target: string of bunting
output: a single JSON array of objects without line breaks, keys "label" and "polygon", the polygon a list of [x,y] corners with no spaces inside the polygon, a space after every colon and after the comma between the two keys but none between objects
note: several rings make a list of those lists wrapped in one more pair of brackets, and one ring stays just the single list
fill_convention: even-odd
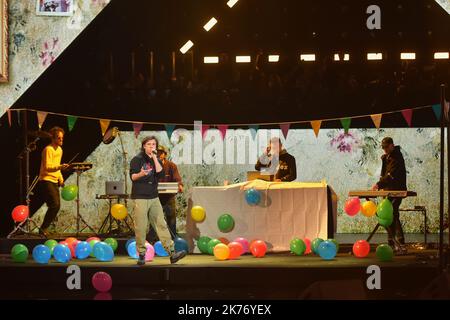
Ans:
[{"label": "string of bunting", "polygon": [[[414,111],[421,109],[431,108],[437,119],[441,120],[442,109],[440,104],[434,104],[425,106],[375,114],[353,116],[347,117],[321,119],[319,120],[307,120],[277,123],[270,123],[248,124],[243,123],[210,125],[212,124],[202,124],[201,129],[202,138],[205,138],[207,131],[213,127],[218,129],[222,140],[226,137],[227,130],[231,127],[239,127],[248,126],[253,138],[256,138],[256,133],[261,126],[268,126],[279,125],[285,139],[287,139],[288,133],[291,125],[298,124],[310,123],[316,137],[318,137],[321,126],[323,122],[336,121],[340,121],[345,133],[349,132],[351,125],[352,119],[370,117],[376,129],[380,129],[383,116],[388,114],[401,113],[408,126],[411,127]],[[128,123],[132,124],[133,129],[136,139],[144,125],[164,125],[166,131],[169,138],[170,139],[177,125],[185,127],[194,126],[194,124],[180,123],[167,123],[149,122],[108,119],[49,112],[32,109],[22,108],[24,109],[7,109],[9,127],[12,123],[12,112],[24,111],[35,112],[37,117],[39,130],[41,129],[48,115],[62,116],[67,118],[67,125],[70,133],[73,129],[78,119],[83,119],[99,121],[101,132],[104,136],[110,125],[111,122]],[[448,100],[445,104],[444,116],[448,119],[448,115],[450,107]],[[20,126],[20,114],[19,112],[17,120]]]}]

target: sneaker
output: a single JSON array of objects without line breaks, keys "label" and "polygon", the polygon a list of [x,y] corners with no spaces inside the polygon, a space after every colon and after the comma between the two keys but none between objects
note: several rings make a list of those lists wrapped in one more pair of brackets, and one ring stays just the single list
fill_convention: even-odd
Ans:
[{"label": "sneaker", "polygon": [[180,250],[182,251],[175,252],[170,255],[170,260],[171,264],[173,264],[185,257],[187,253],[185,250]]},{"label": "sneaker", "polygon": [[139,254],[139,259],[138,257],[137,265],[141,265],[139,266],[145,265],[145,254]]}]

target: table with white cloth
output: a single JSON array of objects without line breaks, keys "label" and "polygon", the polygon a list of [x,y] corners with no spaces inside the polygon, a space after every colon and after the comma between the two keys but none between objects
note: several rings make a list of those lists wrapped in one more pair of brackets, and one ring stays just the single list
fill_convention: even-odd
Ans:
[{"label": "table with white cloth", "polygon": [[[316,183],[290,182],[268,182],[260,180],[255,180],[226,186],[217,186],[193,187],[189,198],[186,225],[187,240],[191,249],[195,247],[194,253],[199,251],[195,244],[200,236],[207,236],[211,238],[225,238],[231,241],[238,237],[243,237],[250,241],[256,239],[263,240],[267,243],[269,251],[288,251],[291,240],[295,237],[313,239],[319,237],[323,239],[332,238],[336,229],[337,205],[337,197],[332,188],[324,182]],[[225,213],[230,214],[234,219],[235,223],[234,230],[225,234],[218,229],[218,218]],[[252,188],[260,191],[261,199],[257,205],[249,205],[245,198],[245,191]],[[193,206],[202,206],[206,212],[206,219],[202,222],[197,222],[193,220],[190,213]]]}]

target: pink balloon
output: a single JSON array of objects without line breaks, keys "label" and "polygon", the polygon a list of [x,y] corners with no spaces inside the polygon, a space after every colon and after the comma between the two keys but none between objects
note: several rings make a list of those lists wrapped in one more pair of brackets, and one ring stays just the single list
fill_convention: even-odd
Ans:
[{"label": "pink balloon", "polygon": [[249,244],[248,240],[242,237],[238,237],[240,238],[236,238],[233,242],[237,242],[241,244],[243,248],[243,253],[241,254],[244,254],[249,252]]},{"label": "pink balloon", "polygon": [[107,273],[103,272],[98,272],[93,275],[92,279],[92,283],[95,289],[100,292],[108,292],[112,287],[112,280],[111,276]]},{"label": "pink balloon", "polygon": [[93,240],[98,240],[100,243],[101,239],[97,237],[91,237],[87,239],[86,242],[88,242],[88,243]]},{"label": "pink balloon", "polygon": [[358,197],[354,197],[352,198],[348,198],[344,206],[344,211],[350,216],[355,216],[359,212],[361,208],[360,200]]},{"label": "pink balloon", "polygon": [[146,243],[146,248],[145,260],[148,261],[152,261],[154,257],[155,253],[154,247],[149,243]]},{"label": "pink balloon", "polygon": [[306,249],[304,253],[305,254],[310,254],[311,252],[311,240],[307,238],[304,238],[303,240],[306,245]]}]

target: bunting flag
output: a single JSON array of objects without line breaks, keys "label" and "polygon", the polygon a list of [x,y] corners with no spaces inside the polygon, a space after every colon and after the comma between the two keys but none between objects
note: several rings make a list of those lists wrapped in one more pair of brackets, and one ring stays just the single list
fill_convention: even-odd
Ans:
[{"label": "bunting flag", "polygon": [[135,137],[138,138],[139,134],[142,129],[143,125],[143,123],[133,123],[133,126]]},{"label": "bunting flag", "polygon": [[256,139],[255,138],[257,134],[258,128],[259,130],[259,125],[249,125],[250,132],[252,136],[252,139]]},{"label": "bunting flag", "polygon": [[223,141],[224,139],[225,138],[228,127],[228,125],[219,125],[217,126],[222,138]]},{"label": "bunting flag", "polygon": [[48,114],[47,112],[37,111],[37,116],[39,129],[41,129],[43,124],[44,123],[46,118]]},{"label": "bunting flag", "polygon": [[11,110],[9,109],[8,108],[7,113],[9,125],[10,128],[12,125],[12,119]]},{"label": "bunting flag", "polygon": [[175,128],[175,125],[169,124],[165,124],[165,128],[169,139],[170,140],[172,135]]},{"label": "bunting flag", "polygon": [[344,129],[345,134],[347,134],[349,130],[351,123],[351,118],[342,118],[344,119],[340,119],[341,124]]},{"label": "bunting flag", "polygon": [[72,131],[78,118],[79,117],[73,116],[68,116],[67,119],[68,126],[69,132]]},{"label": "bunting flag", "polygon": [[103,119],[101,119],[99,120],[100,124],[103,137],[104,136],[110,124],[111,120]]},{"label": "bunting flag", "polygon": [[280,127],[282,132],[285,139],[286,140],[287,140],[287,136],[289,131],[290,125],[290,123],[286,123],[288,124],[280,124]]},{"label": "bunting flag", "polygon": [[382,114],[374,114],[370,116],[376,128],[379,129],[381,124]]},{"label": "bunting flag", "polygon": [[403,116],[409,127],[411,127],[412,123],[412,118],[413,110],[411,109],[405,109],[401,111]]},{"label": "bunting flag", "polygon": [[432,104],[432,108],[435,115],[438,120],[441,120],[442,110],[441,105],[439,104],[434,104],[433,106]]},{"label": "bunting flag", "polygon": [[204,139],[207,131],[209,130],[210,126],[208,125],[202,125],[201,128],[202,139]]},{"label": "bunting flag", "polygon": [[310,123],[312,128],[313,128],[316,138],[318,137],[319,131],[321,126],[322,120],[314,120],[316,121],[311,121]]}]

